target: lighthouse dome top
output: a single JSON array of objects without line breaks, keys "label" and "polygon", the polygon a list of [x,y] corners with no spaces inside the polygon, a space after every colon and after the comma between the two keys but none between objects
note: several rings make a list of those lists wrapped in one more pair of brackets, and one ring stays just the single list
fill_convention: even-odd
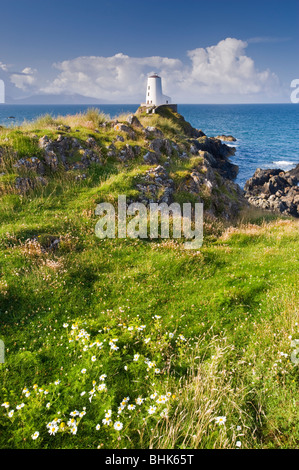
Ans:
[{"label": "lighthouse dome top", "polygon": [[153,74],[148,77],[151,78],[160,78],[162,77],[158,77],[160,76],[156,73]]}]

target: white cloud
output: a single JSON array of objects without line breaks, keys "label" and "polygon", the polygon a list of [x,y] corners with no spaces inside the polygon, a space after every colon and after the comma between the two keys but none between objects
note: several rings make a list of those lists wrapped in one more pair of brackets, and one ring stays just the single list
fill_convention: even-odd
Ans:
[{"label": "white cloud", "polygon": [[244,53],[247,46],[246,42],[231,37],[221,41],[216,45],[205,49],[199,48],[188,52],[188,56],[192,63],[189,75],[184,82],[185,88],[192,88],[193,93],[196,92],[200,94],[231,94],[240,95],[255,94],[264,92],[276,86],[278,82],[278,78],[269,70],[265,70],[261,72],[257,70],[253,60]]},{"label": "white cloud", "polygon": [[37,70],[30,67],[26,67],[20,73],[16,72],[10,75],[10,81],[18,88],[24,90],[24,91],[29,89],[36,84],[36,76]]}]

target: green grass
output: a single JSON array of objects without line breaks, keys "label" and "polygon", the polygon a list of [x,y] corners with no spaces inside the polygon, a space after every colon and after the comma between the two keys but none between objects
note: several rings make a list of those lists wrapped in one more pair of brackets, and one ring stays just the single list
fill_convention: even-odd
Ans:
[{"label": "green grass", "polygon": [[[48,186],[23,195],[7,191],[1,195],[0,216],[0,338],[5,342],[6,362],[0,365],[0,404],[9,402],[9,408],[0,407],[0,448],[235,448],[238,440],[243,448],[297,448],[299,443],[298,388],[298,367],[291,360],[292,350],[291,339],[299,339],[298,322],[298,221],[269,216],[255,211],[242,215],[243,223],[229,228],[223,222],[205,218],[204,243],[199,252],[185,250],[181,241],[128,239],[100,240],[94,234],[96,204],[102,200],[115,202],[118,194],[130,194],[134,199],[134,182],[145,169],[138,161],[126,167],[113,159],[101,167],[88,168],[86,180],[75,183],[73,174],[57,174],[50,177]],[[60,237],[60,244],[55,251],[48,251],[50,240]],[[76,411],[77,433],[72,435],[71,413]],[[188,168],[179,163],[177,177],[183,177]],[[56,419],[58,424],[52,436],[47,425]],[[106,426],[102,421],[110,409],[112,423]],[[225,425],[218,424],[216,417],[226,417]],[[117,431],[113,426],[119,420],[124,427]],[[4,184],[12,184],[8,173]],[[39,432],[39,438],[31,439],[34,432]],[[99,143],[105,134],[98,134]]]}]

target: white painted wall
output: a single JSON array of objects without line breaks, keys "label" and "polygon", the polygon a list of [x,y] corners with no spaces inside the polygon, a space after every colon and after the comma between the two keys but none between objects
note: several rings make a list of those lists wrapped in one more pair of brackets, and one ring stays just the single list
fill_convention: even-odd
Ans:
[{"label": "white painted wall", "polygon": [[148,78],[147,84],[146,99],[145,103],[149,105],[154,105],[158,106],[164,104],[170,104],[171,102],[171,98],[165,95],[163,95],[162,90],[162,86],[161,77],[159,77],[156,73]]},{"label": "white painted wall", "polygon": [[5,103],[5,86],[4,81],[0,79],[0,103]]}]

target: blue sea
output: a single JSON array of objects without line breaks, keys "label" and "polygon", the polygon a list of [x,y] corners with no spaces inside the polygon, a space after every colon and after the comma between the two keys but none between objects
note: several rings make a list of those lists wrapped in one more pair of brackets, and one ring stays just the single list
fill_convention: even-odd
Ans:
[{"label": "blue sea", "polygon": [[[252,176],[256,168],[279,168],[286,170],[293,168],[299,161],[298,139],[299,135],[299,104],[260,104],[228,105],[189,105],[180,104],[177,111],[195,127],[204,131],[208,136],[227,135],[233,135],[238,141],[231,144],[237,148],[235,156],[231,157],[231,161],[239,166],[239,173],[236,181],[242,188],[248,178]],[[91,107],[96,107],[113,118],[122,113],[130,112],[134,113],[137,109],[138,105],[55,105],[10,105],[0,104],[0,125],[9,126],[15,126],[20,124],[25,120],[29,121],[48,112],[54,116],[72,114],[85,111]]]}]

